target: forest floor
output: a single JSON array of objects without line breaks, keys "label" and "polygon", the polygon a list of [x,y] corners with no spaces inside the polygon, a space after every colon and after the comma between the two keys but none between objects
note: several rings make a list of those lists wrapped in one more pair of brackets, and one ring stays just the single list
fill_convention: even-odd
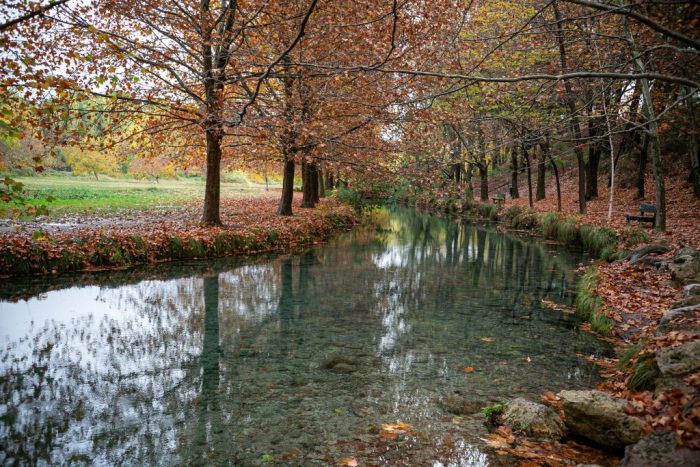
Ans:
[{"label": "forest floor", "polygon": [[[630,381],[639,365],[653,357],[659,349],[675,346],[700,339],[700,320],[697,313],[687,316],[670,332],[659,333],[659,318],[682,298],[682,284],[673,281],[669,268],[651,264],[634,264],[626,260],[609,262],[598,260],[593,263],[599,278],[594,294],[601,298],[602,309],[613,325],[607,339],[616,349],[617,358],[591,358],[599,365],[604,381],[596,388],[628,401],[625,411],[642,419],[648,432],[655,431],[675,432],[679,445],[700,450],[700,372],[696,371],[687,376],[679,386],[644,390],[629,389]],[[667,253],[658,256],[668,265],[674,252],[686,245],[700,249],[700,201],[693,198],[691,185],[686,182],[684,173],[679,169],[666,177],[667,221],[667,232],[658,232],[646,226],[651,243],[667,243],[672,249]],[[636,188],[615,188],[612,218],[608,219],[608,197],[607,176],[599,179],[599,198],[587,202],[587,214],[578,215],[576,171],[569,171],[561,180],[562,202],[562,214],[579,216],[579,222],[610,227],[619,232],[626,226],[625,213],[638,214],[640,202],[654,204],[653,177],[648,173],[644,200],[636,198]],[[530,440],[514,437],[507,451],[521,458],[523,465],[561,465],[546,461],[556,455],[564,464],[581,462],[590,457],[588,451],[575,449],[558,443],[534,443]],[[532,209],[538,212],[557,211],[556,190],[553,178],[548,176],[547,199],[534,202]],[[520,198],[506,201],[504,208],[513,205],[528,207],[527,186],[523,183],[525,177],[521,177]],[[561,411],[561,403],[555,393],[544,393],[543,401]],[[608,465],[617,465],[619,458],[609,457]],[[586,323],[583,328],[590,330],[590,326]]]}]

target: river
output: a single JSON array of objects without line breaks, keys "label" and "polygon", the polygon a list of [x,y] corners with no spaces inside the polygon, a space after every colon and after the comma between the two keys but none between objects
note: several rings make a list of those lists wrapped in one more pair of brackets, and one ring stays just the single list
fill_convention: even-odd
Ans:
[{"label": "river", "polygon": [[[542,391],[592,387],[600,378],[587,357],[607,352],[597,339],[580,331],[574,317],[543,306],[542,299],[570,306],[575,286],[574,270],[583,255],[557,246],[471,224],[399,208],[374,211],[376,226],[362,227],[300,254],[178,263],[103,273],[3,280],[0,288],[0,462],[6,464],[173,465],[328,465],[353,456],[363,465],[489,465],[494,462],[483,440],[487,432],[478,409],[518,395],[538,400]],[[473,410],[454,410],[455,402]]]}]

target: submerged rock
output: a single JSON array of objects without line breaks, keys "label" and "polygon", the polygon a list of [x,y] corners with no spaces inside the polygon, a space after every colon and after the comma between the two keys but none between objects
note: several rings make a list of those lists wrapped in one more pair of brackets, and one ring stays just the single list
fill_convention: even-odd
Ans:
[{"label": "submerged rock", "polygon": [[642,420],[628,415],[624,412],[625,402],[600,391],[586,391],[566,390],[559,393],[563,404],[566,426],[573,435],[586,439],[600,446],[615,449],[621,449],[628,445],[636,443],[643,436]]},{"label": "submerged rock", "polygon": [[338,353],[333,353],[325,358],[320,364],[320,368],[343,374],[347,374],[355,372],[359,370],[359,365],[357,359]]},{"label": "submerged rock", "polygon": [[657,432],[649,435],[641,440],[636,444],[626,448],[624,458],[620,467],[665,467],[688,466],[700,465],[700,451],[683,448],[677,446],[674,433],[665,433]]},{"label": "submerged rock", "polygon": [[656,360],[660,370],[664,376],[681,376],[694,371],[700,368],[700,341],[694,340],[675,347],[665,348],[658,350],[656,356]]},{"label": "submerged rock", "polygon": [[467,398],[458,391],[455,391],[442,400],[441,403],[443,410],[456,415],[470,415],[479,412],[485,404],[484,402]]},{"label": "submerged rock", "polygon": [[502,417],[503,421],[517,431],[524,431],[528,436],[539,437],[543,437],[558,440],[564,436],[565,432],[565,426],[561,419],[554,410],[540,403],[533,402],[523,398],[516,398],[506,403]]}]

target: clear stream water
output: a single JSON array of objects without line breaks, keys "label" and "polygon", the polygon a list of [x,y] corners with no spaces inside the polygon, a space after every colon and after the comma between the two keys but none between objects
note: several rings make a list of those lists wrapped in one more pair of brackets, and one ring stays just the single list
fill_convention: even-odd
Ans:
[{"label": "clear stream water", "polygon": [[[583,258],[562,248],[480,227],[404,209],[375,211],[380,228],[359,228],[333,241],[296,255],[179,263],[97,274],[9,280],[0,283],[0,463],[8,464],[175,465],[328,465],[353,455],[363,465],[489,465],[495,462],[482,440],[487,433],[478,409],[498,401],[520,395],[537,399],[542,391],[592,386],[599,378],[586,356],[607,351],[596,339],[579,331],[573,317],[542,307],[542,298],[570,305],[574,283],[573,267]],[[413,425],[407,433],[382,435],[381,424],[401,422]],[[454,414],[454,401],[471,409]]]}]

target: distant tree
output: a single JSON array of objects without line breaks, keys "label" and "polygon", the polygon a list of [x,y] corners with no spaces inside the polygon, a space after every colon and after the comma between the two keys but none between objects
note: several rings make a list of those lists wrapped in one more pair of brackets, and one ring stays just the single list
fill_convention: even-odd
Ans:
[{"label": "distant tree", "polygon": [[88,174],[94,176],[95,180],[99,180],[99,175],[114,175],[117,169],[117,164],[115,159],[108,153],[104,153],[93,150],[85,150],[78,147],[71,147],[64,149],[65,158],[74,174]]}]

